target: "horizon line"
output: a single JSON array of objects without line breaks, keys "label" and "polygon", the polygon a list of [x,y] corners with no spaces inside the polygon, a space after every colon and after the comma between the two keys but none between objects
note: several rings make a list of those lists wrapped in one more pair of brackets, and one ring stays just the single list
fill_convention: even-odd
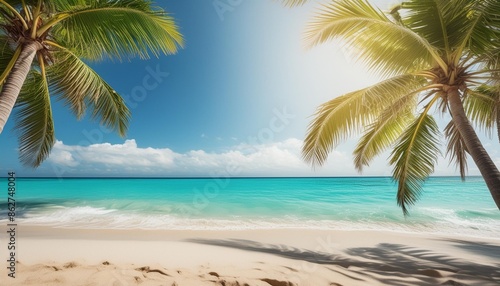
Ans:
[{"label": "horizon line", "polygon": [[[347,178],[392,178],[392,176],[366,176],[361,175],[357,176],[233,176],[235,177],[229,176],[174,176],[170,177],[166,176],[164,177],[154,176],[150,177],[144,176],[134,176],[130,177],[124,176],[70,176],[66,177],[48,176],[16,176],[16,178],[33,179],[218,179],[222,178],[239,179],[311,179],[316,178],[321,179],[330,178],[334,179]],[[438,175],[436,176],[430,176],[427,178],[460,178],[460,175]],[[465,178],[470,178],[483,177],[479,175],[470,175]],[[3,176],[0,178],[8,178],[8,176]]]}]

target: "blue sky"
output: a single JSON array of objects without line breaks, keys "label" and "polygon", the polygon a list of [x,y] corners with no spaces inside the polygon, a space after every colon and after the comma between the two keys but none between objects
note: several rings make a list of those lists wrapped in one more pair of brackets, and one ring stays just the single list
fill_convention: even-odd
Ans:
[{"label": "blue sky", "polygon": [[[349,140],[333,152],[328,163],[323,169],[311,170],[300,158],[300,148],[311,116],[320,103],[349,91],[361,88],[377,81],[377,76],[366,73],[364,68],[349,57],[349,53],[336,42],[308,49],[302,37],[305,25],[319,5],[313,3],[290,10],[271,0],[186,0],[180,1],[168,0],[157,2],[174,16],[186,41],[185,47],[176,55],[141,61],[92,63],[92,67],[125,98],[132,112],[132,119],[126,139],[118,137],[86,118],[78,122],[61,103],[55,102],[53,108],[57,141],[50,158],[36,170],[24,168],[18,162],[17,143],[12,117],[0,137],[1,159],[0,172],[14,170],[21,176],[206,176],[222,175],[245,176],[346,176],[357,175],[351,163],[355,140]],[[387,166],[385,153],[362,175],[390,175],[391,168]],[[436,170],[437,175],[453,175],[456,171],[443,158]],[[492,156],[497,157],[498,144],[483,138]],[[372,1],[382,9],[390,7],[394,0]],[[477,174],[474,165],[470,164],[470,174]]]}]

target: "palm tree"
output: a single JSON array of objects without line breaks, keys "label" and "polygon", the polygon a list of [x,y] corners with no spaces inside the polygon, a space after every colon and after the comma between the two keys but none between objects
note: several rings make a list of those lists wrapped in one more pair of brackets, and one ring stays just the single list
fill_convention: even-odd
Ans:
[{"label": "palm tree", "polygon": [[130,113],[123,100],[85,61],[94,61],[106,58],[122,60],[134,57],[147,58],[151,55],[170,54],[175,53],[182,44],[183,40],[173,19],[163,9],[153,6],[149,0],[0,0],[0,131],[1,133],[15,105],[17,112],[15,128],[19,135],[20,160],[25,166],[38,167],[49,154],[55,140],[50,97],[55,96],[67,105],[80,120],[89,108],[92,118],[123,136],[126,132]]},{"label": "palm tree", "polygon": [[[390,163],[393,167],[393,179],[398,182],[397,202],[408,215],[408,205],[416,203],[422,190],[422,184],[433,171],[440,152],[439,139],[442,134],[432,113],[451,115],[451,119],[443,131],[447,142],[447,154],[457,166],[463,179],[467,168],[466,156],[470,155],[480,171],[496,204],[500,208],[500,173],[482,145],[471,123],[490,132],[496,126],[500,131],[500,35],[500,0],[410,0],[402,2],[386,14],[364,0],[336,0],[324,5],[308,27],[305,37],[312,46],[334,39],[341,39],[348,49],[359,51],[357,56],[370,70],[382,74],[385,79],[378,84],[337,97],[320,106],[309,128],[303,147],[303,158],[315,167],[321,165],[327,160],[329,152],[348,137],[358,132],[362,132],[354,153],[355,168],[360,172],[380,153],[391,147]],[[283,0],[287,5],[301,4],[307,1]]]}]

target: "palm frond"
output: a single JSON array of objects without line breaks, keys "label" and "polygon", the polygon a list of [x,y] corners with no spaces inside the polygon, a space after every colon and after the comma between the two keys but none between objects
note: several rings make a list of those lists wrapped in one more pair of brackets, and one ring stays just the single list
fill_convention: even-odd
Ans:
[{"label": "palm frond", "polygon": [[311,0],[276,0],[280,2],[285,6],[288,7],[292,7],[304,5],[306,3],[310,1]]},{"label": "palm frond", "polygon": [[[493,44],[485,54],[487,55],[487,60],[486,62],[488,67],[492,70],[500,70],[500,59],[498,56],[500,53],[500,38],[498,38],[493,40]],[[494,74],[498,77],[500,73],[500,72],[495,72]]]},{"label": "palm frond", "polygon": [[[3,7],[0,3],[0,21],[1,19],[2,23],[6,23],[15,19],[15,15],[4,6]],[[3,33],[5,33],[4,29],[3,29],[1,30],[0,31]],[[4,28],[3,26],[2,28]]]},{"label": "palm frond", "polygon": [[372,159],[382,152],[396,141],[409,124],[414,118],[414,111],[416,104],[417,95],[414,93],[409,93],[409,94],[398,99],[384,110],[374,123],[366,127],[366,131],[359,141],[354,152],[354,163],[358,172],[362,172],[363,166],[368,166]]},{"label": "palm frond", "polygon": [[2,85],[10,73],[15,63],[19,56],[21,51],[21,47],[18,47],[14,52],[9,44],[9,42],[6,36],[0,36],[0,72],[1,70],[0,79],[0,86]]},{"label": "palm frond", "polygon": [[[8,1],[4,0],[0,0],[0,5],[2,8],[2,10],[8,13],[14,17],[10,17],[9,18],[15,18],[20,21],[25,29],[29,28],[24,18],[19,13],[19,12],[14,5]],[[4,17],[8,15],[4,13],[3,14]]]},{"label": "palm frond", "polygon": [[460,172],[461,178],[464,182],[466,176],[467,164],[467,155],[468,151],[462,136],[461,136],[452,119],[444,129],[444,134],[448,141],[447,146],[446,155],[450,157],[450,162],[454,163]]},{"label": "palm frond", "polygon": [[484,63],[484,71],[490,78],[486,83],[492,86],[497,86],[500,90],[500,56],[499,58],[500,52],[500,37],[495,38],[497,39],[492,39],[490,45],[486,48],[487,50],[479,56],[475,58],[483,60],[480,62]]},{"label": "palm frond", "polygon": [[389,11],[387,13],[393,20],[396,23],[403,25],[402,19],[400,11],[402,8],[401,4],[394,4],[394,5],[390,7]]},{"label": "palm frond", "polygon": [[[85,0],[45,0],[44,3],[46,11],[49,13],[55,14],[62,11],[68,11],[81,8],[86,8],[84,7],[88,6],[91,1]],[[38,0],[33,0],[36,1]]]},{"label": "palm frond", "polygon": [[[36,5],[36,4],[38,0],[4,0],[4,2],[8,3],[10,5],[15,8],[20,7],[22,7],[21,6],[23,2],[28,5]],[[50,0],[47,0],[43,2],[50,2]]]},{"label": "palm frond", "polygon": [[411,0],[402,2],[402,7],[406,13],[403,21],[406,26],[427,40],[433,46],[438,48],[443,54],[448,61],[451,60],[451,54],[458,43],[465,28],[464,20],[467,16],[467,9],[462,9],[466,3],[458,3],[461,2],[470,2],[470,0],[455,0],[451,1],[431,0]]},{"label": "palm frond", "polygon": [[38,167],[48,156],[52,147],[55,143],[54,128],[48,87],[47,82],[40,72],[32,70],[28,76],[22,88],[16,104],[16,122],[15,129],[18,134],[19,142],[19,157],[23,165],[31,167]]},{"label": "palm frond", "polygon": [[500,93],[497,88],[490,86],[483,85],[473,90],[468,89],[466,92],[467,95],[464,101],[464,108],[468,117],[476,126],[483,129],[491,134],[492,129],[496,123],[499,112],[498,107],[500,103]]},{"label": "palm frond", "polygon": [[369,124],[386,108],[392,104],[401,96],[407,94],[409,86],[414,90],[417,86],[421,86],[423,82],[421,77],[410,74],[406,74],[383,81],[373,86],[350,93],[333,99],[320,106],[313,121],[309,127],[302,151],[303,156],[306,161],[314,166],[323,164],[326,160],[330,151],[346,138],[354,133],[359,131]]},{"label": "palm frond", "polygon": [[402,210],[405,215],[409,215],[408,206],[414,204],[419,198],[422,191],[422,184],[427,177],[434,172],[434,165],[437,161],[438,154],[440,155],[438,135],[439,131],[437,124],[433,118],[424,111],[404,132],[399,139],[399,141],[392,152],[390,162],[394,166],[393,173],[393,177],[398,183],[397,201]]},{"label": "palm frond", "polygon": [[[73,7],[85,7],[89,1],[85,0],[42,0],[42,6],[45,13],[50,15],[54,14],[58,12],[70,10]],[[20,11],[23,6],[28,7],[34,7],[38,5],[39,0],[5,0],[8,4]]]},{"label": "palm frond", "polygon": [[466,29],[462,34],[459,45],[456,52],[460,55],[463,51],[468,50],[477,56],[487,52],[492,42],[498,42],[500,38],[500,17],[498,17],[498,11],[500,11],[500,2],[496,0],[475,1],[469,0],[471,3],[463,9],[467,11],[467,16],[462,20],[466,21]]},{"label": "palm frond", "polygon": [[99,119],[101,124],[117,132],[124,137],[127,129],[130,113],[124,102],[123,98],[114,90],[92,69],[75,55],[68,50],[61,49],[53,53],[58,61],[47,70],[50,77],[50,84],[51,88],[66,104],[74,113],[79,119],[83,116],[87,108],[91,108],[92,112],[91,117],[94,119]]},{"label": "palm frond", "polygon": [[403,25],[393,22],[383,13],[372,6],[365,0],[340,0],[324,6],[322,10],[309,25],[306,35],[308,41],[313,45],[325,42],[331,39],[341,39],[349,49],[360,51],[357,57],[367,64],[368,68],[373,71],[388,76],[432,68],[437,63],[446,70],[447,66],[440,57],[436,48],[430,44],[427,40]]},{"label": "palm frond", "polygon": [[78,6],[67,7],[69,10],[58,14],[53,17],[53,21],[47,23],[39,29],[39,34],[44,32],[49,28],[53,26],[52,34],[57,41],[66,47],[71,47],[73,52],[79,56],[94,60],[100,59],[105,56],[118,59],[134,57],[149,58],[150,53],[158,57],[160,53],[167,54],[175,53],[179,47],[183,45],[183,39],[173,18],[160,8],[152,9],[149,0],[127,0],[123,1],[113,0],[111,1],[92,1],[84,7]]}]

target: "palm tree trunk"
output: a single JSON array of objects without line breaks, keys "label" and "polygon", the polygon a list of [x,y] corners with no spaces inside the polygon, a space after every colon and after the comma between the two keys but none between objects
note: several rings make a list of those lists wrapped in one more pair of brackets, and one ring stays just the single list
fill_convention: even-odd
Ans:
[{"label": "palm tree trunk", "polygon": [[500,173],[491,158],[485,150],[466,115],[464,109],[458,89],[455,87],[450,87],[447,94],[453,120],[460,133],[469,152],[484,179],[497,206],[500,210]]},{"label": "palm tree trunk", "polygon": [[23,47],[19,56],[4,84],[1,92],[0,93],[0,133],[2,133],[4,127],[16,102],[21,89],[28,74],[37,51],[42,48],[41,44],[35,41],[31,41],[23,44]]}]

